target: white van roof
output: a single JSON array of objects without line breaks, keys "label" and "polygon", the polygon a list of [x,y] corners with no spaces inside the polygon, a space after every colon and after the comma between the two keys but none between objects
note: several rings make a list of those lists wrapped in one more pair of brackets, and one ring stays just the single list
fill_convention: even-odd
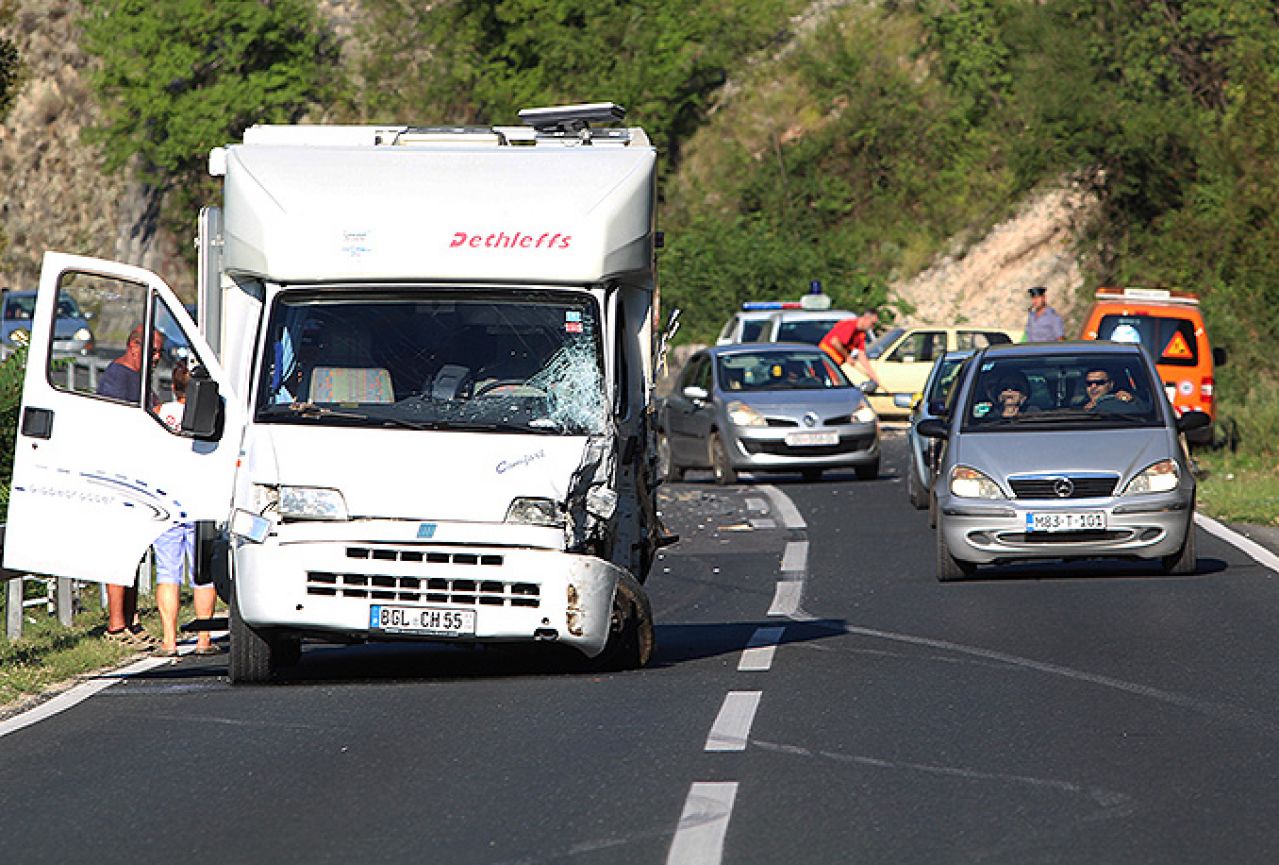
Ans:
[{"label": "white van roof", "polygon": [[508,281],[583,284],[629,273],[644,276],[652,269],[655,191],[655,152],[641,129],[599,130],[596,138],[543,136],[528,128],[440,128],[324,126],[267,126],[248,129],[244,143],[216,149],[210,155],[210,173],[224,176],[224,269],[285,282],[375,280]]}]

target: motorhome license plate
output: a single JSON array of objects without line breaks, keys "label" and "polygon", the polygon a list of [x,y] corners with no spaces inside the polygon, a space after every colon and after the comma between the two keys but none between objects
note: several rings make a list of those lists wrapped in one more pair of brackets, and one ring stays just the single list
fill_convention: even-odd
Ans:
[{"label": "motorhome license plate", "polygon": [[1087,511],[1085,512],[1052,512],[1030,513],[1026,515],[1026,533],[1043,532],[1060,532],[1105,530],[1107,525],[1105,511]]},{"label": "motorhome license plate", "polygon": [[827,431],[801,431],[786,433],[785,442],[788,446],[809,446],[832,445],[839,444],[839,434],[837,430]]},{"label": "motorhome license plate", "polygon": [[475,636],[476,611],[427,607],[370,605],[370,629],[387,633],[394,633],[452,637]]}]

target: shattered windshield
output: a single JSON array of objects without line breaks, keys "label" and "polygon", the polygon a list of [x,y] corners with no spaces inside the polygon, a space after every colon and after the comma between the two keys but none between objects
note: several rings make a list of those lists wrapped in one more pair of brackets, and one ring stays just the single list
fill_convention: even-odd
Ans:
[{"label": "shattered windshield", "polygon": [[594,300],[584,293],[544,291],[531,300],[529,291],[405,291],[377,293],[287,293],[273,307],[260,377],[257,420],[267,422],[524,432],[576,435],[604,432],[608,409],[600,361],[599,327]]}]

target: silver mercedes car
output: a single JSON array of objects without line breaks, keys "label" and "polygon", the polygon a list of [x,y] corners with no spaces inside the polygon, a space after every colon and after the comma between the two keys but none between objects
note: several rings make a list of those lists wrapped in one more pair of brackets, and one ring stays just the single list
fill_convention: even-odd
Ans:
[{"label": "silver mercedes car", "polygon": [[1166,573],[1191,574],[1196,566],[1193,517],[1196,486],[1180,434],[1197,429],[1209,420],[1200,412],[1186,412],[1179,419],[1172,410],[1151,359],[1140,346],[1105,342],[1062,342],[992,346],[977,353],[965,366],[947,416],[919,422],[919,434],[944,441],[945,447],[933,491],[936,519],[937,577],[945,581],[972,575],[979,565],[1030,560],[1117,557],[1157,561]]},{"label": "silver mercedes car", "polygon": [[665,480],[680,480],[689,468],[710,468],[718,484],[735,483],[738,472],[800,472],[806,480],[818,480],[826,469],[852,468],[859,479],[874,479],[880,468],[879,425],[861,390],[850,384],[833,361],[822,350],[808,344],[758,343],[718,346],[695,353],[685,365],[672,393],[657,404],[658,460]]}]

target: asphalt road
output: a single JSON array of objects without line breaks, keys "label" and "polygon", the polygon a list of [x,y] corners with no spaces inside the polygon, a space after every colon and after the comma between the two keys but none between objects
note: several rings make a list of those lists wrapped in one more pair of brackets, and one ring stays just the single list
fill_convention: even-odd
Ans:
[{"label": "asphalt road", "polygon": [[926,514],[909,508],[900,475],[901,438],[889,439],[884,476],[870,483],[837,474],[817,485],[782,476],[722,489],[695,482],[668,488],[664,514],[682,540],[658,561],[647,584],[658,621],[658,654],[648,669],[613,675],[564,674],[551,659],[404,645],[308,649],[297,671],[280,686],[230,688],[223,658],[187,659],[130,677],[61,713],[0,737],[0,861],[7,863],[297,862],[504,863],[1271,863],[1279,857],[1278,650],[1271,638],[1279,597],[1275,574],[1201,530],[1198,575],[1173,579],[1134,563],[1012,567],[956,584],[937,584]]}]

